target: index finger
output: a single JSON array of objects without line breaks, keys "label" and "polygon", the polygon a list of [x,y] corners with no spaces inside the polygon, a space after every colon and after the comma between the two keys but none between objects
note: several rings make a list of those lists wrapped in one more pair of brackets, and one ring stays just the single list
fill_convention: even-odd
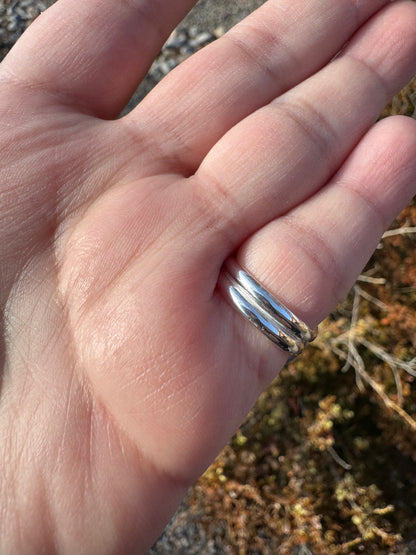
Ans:
[{"label": "index finger", "polygon": [[56,96],[59,102],[68,104],[79,110],[104,118],[115,118],[125,105],[144,76],[170,32],[197,0],[60,0],[39,17],[23,35],[1,65],[0,76],[3,80],[8,78],[33,92],[39,90]]}]

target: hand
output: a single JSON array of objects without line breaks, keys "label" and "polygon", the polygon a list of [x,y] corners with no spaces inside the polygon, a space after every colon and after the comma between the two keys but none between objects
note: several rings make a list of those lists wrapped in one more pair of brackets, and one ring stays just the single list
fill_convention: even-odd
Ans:
[{"label": "hand", "polygon": [[231,254],[312,327],[322,320],[352,285],[387,225],[416,192],[416,121],[393,117],[372,125],[386,102],[416,72],[416,6],[410,2],[270,0],[232,31],[173,71],[129,116],[115,120],[172,28],[193,4],[193,0],[139,0],[124,2],[109,0],[61,0],[35,22],[0,66],[0,198],[2,335],[0,553],[125,553],[143,551],[155,540],[188,487],[207,466],[235,430],[260,393],[284,364],[287,357],[225,302],[216,286],[223,261]]}]

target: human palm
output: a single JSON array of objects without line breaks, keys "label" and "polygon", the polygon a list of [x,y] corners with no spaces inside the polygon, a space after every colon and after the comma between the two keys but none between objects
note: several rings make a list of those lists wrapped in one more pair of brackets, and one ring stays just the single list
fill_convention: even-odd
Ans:
[{"label": "human palm", "polygon": [[286,356],[239,316],[224,299],[217,285],[224,261],[235,252],[239,261],[310,325],[316,325],[348,290],[389,222],[414,194],[416,127],[411,119],[393,118],[371,126],[385,102],[415,73],[416,9],[410,2],[314,2],[271,0],[222,39],[197,54],[170,75],[127,117],[115,119],[172,27],[194,3],[190,0],[129,2],[61,0],[35,22],[0,67],[0,146],[3,161],[0,169],[1,291],[4,345],[0,414],[2,479],[0,489],[2,553],[106,553],[141,552],[152,543],[190,485],[224,445],[260,393],[284,364]]}]

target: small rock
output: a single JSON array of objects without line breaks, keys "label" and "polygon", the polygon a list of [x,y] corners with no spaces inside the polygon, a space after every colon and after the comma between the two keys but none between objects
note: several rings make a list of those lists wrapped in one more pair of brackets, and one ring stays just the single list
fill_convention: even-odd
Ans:
[{"label": "small rock", "polygon": [[194,53],[195,52],[195,48],[191,46],[191,44],[190,43],[186,43],[180,50],[180,54],[184,56],[188,56]]},{"label": "small rock", "polygon": [[6,27],[7,31],[12,32],[16,31],[18,27],[18,22],[16,18],[13,18],[7,25]]},{"label": "small rock", "polygon": [[172,37],[168,39],[168,40],[163,47],[163,50],[167,49],[172,50],[178,50],[187,43],[187,39],[186,35],[179,35],[181,36]]},{"label": "small rock", "polygon": [[157,65],[157,69],[163,74],[166,75],[173,69],[178,65],[178,63],[175,59],[171,58],[169,59],[163,60]]},{"label": "small rock", "polygon": [[203,32],[196,35],[193,39],[189,41],[189,45],[193,48],[195,49],[215,40],[215,36],[209,32]]},{"label": "small rock", "polygon": [[198,35],[199,31],[198,27],[195,25],[188,27],[188,35],[191,39],[196,37]]},{"label": "small rock", "polygon": [[214,30],[214,34],[216,38],[219,38],[225,34],[225,28],[223,26],[219,26]]}]

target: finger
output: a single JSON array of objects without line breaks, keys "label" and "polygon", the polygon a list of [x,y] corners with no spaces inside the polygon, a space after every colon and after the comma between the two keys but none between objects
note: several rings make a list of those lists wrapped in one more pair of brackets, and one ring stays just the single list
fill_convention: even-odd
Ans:
[{"label": "finger", "polygon": [[[219,40],[190,58],[157,86],[157,92],[151,93],[129,118],[137,122],[145,117],[148,131],[162,137],[167,150],[183,161],[184,165],[195,169],[207,152],[224,133],[242,119],[313,73],[328,62],[358,28],[388,0],[358,2],[351,0],[308,2],[301,0],[270,0]],[[180,98],[181,102],[171,102],[176,98]]]},{"label": "finger", "polygon": [[300,317],[313,326],[323,319],[347,293],[375,249],[385,229],[416,193],[416,123],[413,119],[398,116],[381,121],[367,134],[328,185],[301,205],[263,228],[244,244],[238,254],[239,261]]},{"label": "finger", "polygon": [[3,62],[0,75],[4,80],[8,75],[15,81],[22,84],[27,83],[32,94],[36,88],[57,95],[59,100],[77,108],[104,118],[111,118],[118,115],[147,71],[169,33],[197,0],[136,0],[132,1],[96,0],[60,0],[37,19],[19,41]]},{"label": "finger", "polygon": [[[390,97],[404,85],[416,71],[414,53],[416,46],[416,5],[409,3],[392,4],[383,10],[359,32],[342,55],[314,76],[235,126],[209,153],[195,176],[187,185],[200,202],[199,212],[206,215],[221,235],[223,248],[234,249],[247,237],[271,220],[288,211],[318,190],[335,172],[373,122]],[[218,235],[213,234],[213,241],[218,243]]]}]

